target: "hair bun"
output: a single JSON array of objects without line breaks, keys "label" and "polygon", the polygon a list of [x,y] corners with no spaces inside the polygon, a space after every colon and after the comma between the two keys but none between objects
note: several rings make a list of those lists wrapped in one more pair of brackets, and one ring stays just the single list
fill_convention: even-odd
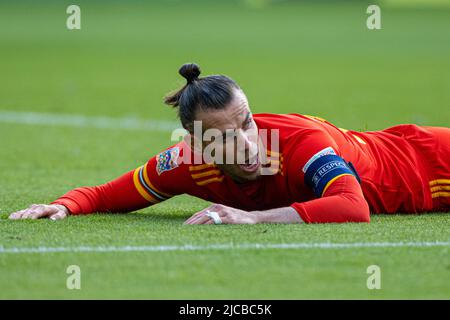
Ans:
[{"label": "hair bun", "polygon": [[188,64],[184,64],[179,70],[179,74],[184,77],[187,81],[187,83],[190,83],[197,79],[201,72],[200,68],[197,64],[193,63],[186,63]]}]

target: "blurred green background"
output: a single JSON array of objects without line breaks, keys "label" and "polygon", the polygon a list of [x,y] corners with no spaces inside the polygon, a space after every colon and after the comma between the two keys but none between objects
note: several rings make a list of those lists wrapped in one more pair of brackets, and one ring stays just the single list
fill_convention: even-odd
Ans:
[{"label": "blurred green background", "polygon": [[403,1],[381,2],[382,31],[366,29],[367,6],[374,1],[271,1],[267,0],[227,1],[75,1],[81,8],[81,30],[67,30],[66,25],[66,7],[74,1],[1,1],[0,9],[0,109],[6,110],[117,116],[131,115],[155,119],[176,119],[175,113],[162,104],[162,96],[184,83],[176,72],[181,64],[192,61],[200,64],[204,75],[216,73],[226,74],[238,81],[247,94],[254,112],[268,112],[279,113],[294,112],[319,115],[343,127],[374,130],[401,123],[414,123],[432,125],[450,125],[450,8],[447,1],[414,1],[415,6]]}]

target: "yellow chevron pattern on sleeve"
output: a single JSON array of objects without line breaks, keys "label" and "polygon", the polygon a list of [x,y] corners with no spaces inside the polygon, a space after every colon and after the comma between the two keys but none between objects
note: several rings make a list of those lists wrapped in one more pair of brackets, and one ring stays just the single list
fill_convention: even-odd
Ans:
[{"label": "yellow chevron pattern on sleeve", "polygon": [[141,185],[139,177],[139,171],[140,171],[142,167],[135,169],[133,176],[133,181],[136,188],[140,195],[145,199],[150,202],[154,204],[158,203],[158,201],[144,189],[145,188]]},{"label": "yellow chevron pattern on sleeve", "polygon": [[437,180],[432,180],[429,182],[431,194],[432,198],[443,197],[449,197],[450,195],[450,179],[435,179]]},{"label": "yellow chevron pattern on sleeve", "polygon": [[168,194],[163,192],[159,190],[153,185],[148,177],[147,170],[147,165],[144,165],[143,168],[143,178],[146,184],[158,194],[166,198],[169,198],[173,196],[173,195]]},{"label": "yellow chevron pattern on sleeve", "polygon": [[194,182],[199,186],[204,186],[214,182],[221,182],[225,179],[222,173],[216,166],[212,164],[203,164],[201,165],[193,165],[189,167],[190,174]]}]

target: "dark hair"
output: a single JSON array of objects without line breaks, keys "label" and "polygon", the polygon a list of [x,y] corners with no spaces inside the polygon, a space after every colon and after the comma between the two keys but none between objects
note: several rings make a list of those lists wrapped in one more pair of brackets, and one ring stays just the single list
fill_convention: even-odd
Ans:
[{"label": "dark hair", "polygon": [[192,128],[192,124],[195,119],[196,112],[200,107],[202,110],[213,109],[219,110],[226,107],[231,101],[233,97],[233,90],[240,89],[238,85],[233,80],[226,76],[220,75],[213,75],[199,78],[201,71],[199,66],[193,62],[182,66],[179,70],[179,74],[185,78],[187,82],[181,89],[165,97],[164,102],[174,107],[178,107],[178,115],[184,128],[188,130]]}]

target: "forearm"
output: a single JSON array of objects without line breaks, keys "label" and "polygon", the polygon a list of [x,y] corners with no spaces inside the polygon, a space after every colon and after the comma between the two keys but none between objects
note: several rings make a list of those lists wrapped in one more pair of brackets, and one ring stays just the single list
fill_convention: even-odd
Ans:
[{"label": "forearm", "polygon": [[137,210],[151,204],[146,200],[137,192],[133,182],[133,173],[129,172],[114,180],[103,185],[92,187],[83,187],[72,190],[53,202],[52,204],[58,204],[67,207],[71,214],[87,214],[97,212],[127,212]]},{"label": "forearm", "polygon": [[302,223],[303,221],[300,216],[294,208],[290,207],[284,207],[262,211],[254,211],[255,219],[256,223],[284,223],[288,224],[293,223]]},{"label": "forearm", "polygon": [[298,212],[304,222],[309,223],[334,223],[357,222],[370,222],[370,213],[368,204],[364,197],[358,182],[354,178],[349,176],[345,176],[336,181],[327,191],[324,197],[301,203],[295,203],[290,206]]},{"label": "forearm", "polygon": [[364,199],[347,199],[344,197],[336,196],[319,199],[303,203],[296,203],[291,206],[296,209],[298,213],[306,223],[334,223],[357,222],[370,222],[369,208]]}]

